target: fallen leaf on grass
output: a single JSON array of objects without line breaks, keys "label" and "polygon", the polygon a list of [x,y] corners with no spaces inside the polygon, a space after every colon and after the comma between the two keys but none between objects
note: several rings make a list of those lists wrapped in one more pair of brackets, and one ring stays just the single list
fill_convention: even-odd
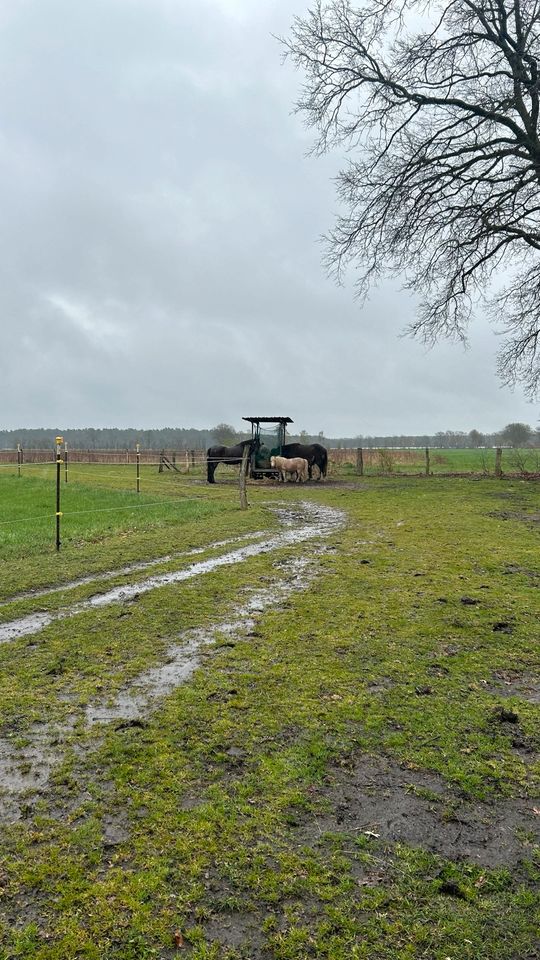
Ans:
[{"label": "fallen leaf on grass", "polygon": [[176,930],[173,936],[174,945],[176,949],[182,948],[185,944],[183,936],[180,930]]}]

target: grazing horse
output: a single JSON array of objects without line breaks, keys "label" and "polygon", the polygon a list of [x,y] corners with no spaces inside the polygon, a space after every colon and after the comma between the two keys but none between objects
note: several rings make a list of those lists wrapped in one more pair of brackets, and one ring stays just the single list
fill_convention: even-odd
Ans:
[{"label": "grazing horse", "polygon": [[250,446],[250,455],[251,449],[254,445],[254,441],[250,439],[242,442],[232,447],[227,447],[219,445],[211,447],[207,450],[207,483],[215,483],[214,475],[218,463],[223,462],[229,464],[236,465],[241,464],[245,446]]},{"label": "grazing horse", "polygon": [[292,479],[292,473],[296,474],[296,482],[304,481],[308,479],[308,464],[306,459],[298,457],[290,459],[279,456],[272,456],[270,460],[271,467],[280,471],[281,478],[284,482],[288,473]]},{"label": "grazing horse", "polygon": [[316,443],[308,445],[296,443],[291,443],[283,446],[282,451],[284,457],[301,457],[307,460],[308,466],[309,479],[312,479],[312,469],[313,465],[317,466],[319,470],[319,481],[322,477],[326,477],[327,469],[328,456],[326,448],[320,444]]}]

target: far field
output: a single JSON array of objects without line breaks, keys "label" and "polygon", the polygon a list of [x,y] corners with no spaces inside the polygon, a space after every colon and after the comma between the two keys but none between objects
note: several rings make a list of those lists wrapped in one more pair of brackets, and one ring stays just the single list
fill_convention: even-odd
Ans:
[{"label": "far field", "polygon": [[200,471],[180,476],[143,468],[140,496],[135,493],[133,469],[76,465],[62,491],[62,551],[54,551],[54,468],[0,469],[0,832],[0,957],[6,960],[171,960],[176,956],[199,960],[449,960],[531,960],[539,956],[540,855],[539,488],[535,480],[357,475],[352,467],[335,468],[327,483],[249,485],[250,510],[240,512],[234,471],[218,468],[216,486],[207,486]]}]

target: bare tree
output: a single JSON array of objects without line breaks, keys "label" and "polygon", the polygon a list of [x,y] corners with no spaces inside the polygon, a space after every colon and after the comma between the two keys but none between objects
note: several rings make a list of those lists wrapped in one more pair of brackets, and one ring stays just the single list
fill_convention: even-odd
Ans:
[{"label": "bare tree", "polygon": [[367,0],[362,9],[354,9],[348,0],[319,1],[304,18],[295,18],[290,37],[284,41],[287,55],[306,75],[297,108],[319,133],[313,151],[318,154],[338,145],[349,150],[348,163],[336,180],[344,211],[329,238],[328,263],[338,277],[351,260],[359,266],[359,295],[385,271],[404,276],[407,287],[421,295],[418,315],[408,331],[430,343],[442,336],[464,339],[479,294],[486,296],[492,316],[506,335],[498,356],[499,373],[506,384],[521,382],[532,399],[540,383],[540,153],[539,116],[540,0],[448,0],[439,4],[409,0]]}]

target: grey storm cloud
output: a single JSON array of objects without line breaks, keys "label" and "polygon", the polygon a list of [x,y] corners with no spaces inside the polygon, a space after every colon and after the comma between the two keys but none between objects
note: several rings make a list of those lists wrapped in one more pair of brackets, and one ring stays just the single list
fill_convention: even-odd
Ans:
[{"label": "grey storm cloud", "polygon": [[0,311],[3,346],[0,363],[1,426],[209,426],[223,420],[239,425],[243,414],[289,414],[299,428],[335,435],[434,431],[440,429],[494,429],[513,419],[534,422],[536,412],[519,394],[501,389],[494,374],[496,337],[481,317],[472,329],[470,350],[445,342],[431,351],[399,335],[412,315],[415,303],[392,282],[383,283],[362,308],[353,296],[354,274],[339,288],[324,274],[319,236],[331,227],[336,208],[332,182],[340,157],[308,158],[310,136],[292,110],[301,80],[282,60],[275,34],[287,34],[294,13],[304,13],[306,0],[257,3],[246,0],[95,0],[89,5],[66,0],[7,0],[0,14],[0,190],[2,194]]}]

